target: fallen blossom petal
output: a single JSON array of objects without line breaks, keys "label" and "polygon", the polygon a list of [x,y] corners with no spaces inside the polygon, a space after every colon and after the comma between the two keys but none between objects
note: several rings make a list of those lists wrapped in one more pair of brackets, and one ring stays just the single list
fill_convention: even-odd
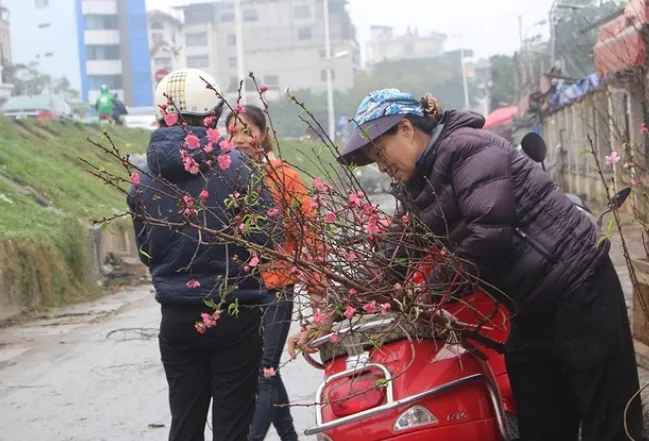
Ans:
[{"label": "fallen blossom petal", "polygon": [[269,368],[264,368],[263,371],[264,378],[268,379],[277,375],[277,373],[276,369],[272,367],[267,367]]},{"label": "fallen blossom petal", "polygon": [[185,142],[188,148],[192,150],[199,148],[200,144],[200,139],[195,135],[191,133],[185,137]]},{"label": "fallen blossom petal", "polygon": [[219,167],[223,170],[228,170],[231,165],[232,161],[230,155],[226,154],[218,156],[218,163]]},{"label": "fallen blossom petal", "polygon": [[130,174],[130,180],[131,184],[135,185],[139,185],[141,181],[140,177],[141,176],[137,173],[134,172]]}]

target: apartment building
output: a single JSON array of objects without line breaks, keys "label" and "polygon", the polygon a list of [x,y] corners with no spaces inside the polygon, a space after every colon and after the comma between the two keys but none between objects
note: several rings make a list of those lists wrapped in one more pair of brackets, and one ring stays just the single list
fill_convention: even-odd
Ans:
[{"label": "apartment building", "polygon": [[370,29],[370,38],[366,46],[367,50],[366,59],[368,65],[371,66],[384,61],[394,61],[414,59],[434,58],[440,55],[444,52],[444,44],[447,40],[447,36],[440,33],[432,32],[426,35],[421,35],[417,29],[408,29],[403,35],[396,35],[393,27],[387,26],[372,26]]},{"label": "apartment building", "polygon": [[[353,86],[355,74],[360,67],[360,53],[353,25],[346,9],[345,0],[328,0],[332,54],[346,52],[346,55],[328,61],[325,53],[324,0],[241,0],[243,35],[244,68],[246,73],[252,71],[260,82],[265,83],[276,96],[282,94],[285,89],[310,89],[316,93],[326,90],[326,67],[331,63],[334,79],[333,84],[335,89],[346,90]],[[185,47],[187,67],[200,68],[210,72],[229,94],[236,94],[239,79],[237,73],[237,49],[234,2],[230,0],[223,0],[210,3],[194,4],[183,7]]]},{"label": "apartment building", "polygon": [[151,57],[151,67],[154,77],[154,89],[157,84],[155,77],[157,72],[171,71],[185,67],[186,62],[186,58],[182,32],[183,30],[182,22],[177,18],[167,13],[157,10],[147,12],[150,51]]},{"label": "apartment building", "polygon": [[106,85],[115,92],[130,106],[152,106],[152,77],[149,50],[145,0],[2,0],[12,14],[12,54],[15,63],[33,64],[39,70],[56,78],[67,77],[73,88],[79,90],[84,101],[94,103],[102,85]]}]

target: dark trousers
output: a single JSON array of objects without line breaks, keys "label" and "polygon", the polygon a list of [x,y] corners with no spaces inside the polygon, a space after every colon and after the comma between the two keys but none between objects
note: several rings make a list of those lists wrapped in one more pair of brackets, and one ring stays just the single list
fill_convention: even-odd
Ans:
[{"label": "dark trousers", "polygon": [[[260,378],[257,404],[252,425],[250,441],[263,441],[272,423],[282,441],[297,441],[298,438],[290,411],[288,395],[279,370],[274,377],[264,378],[262,369],[262,374]],[[291,323],[293,307],[293,287],[288,287],[276,297],[277,292],[271,292],[271,297],[263,315],[263,352],[261,368],[279,368],[281,356],[286,342]]]},{"label": "dark trousers", "polygon": [[260,308],[248,308],[241,306],[237,317],[223,313],[216,326],[201,335],[195,330],[194,323],[200,320],[200,312],[206,312],[206,308],[188,308],[163,306],[159,339],[161,355],[169,387],[169,401],[172,419],[169,437],[169,441],[203,441],[209,405],[212,399],[212,424],[214,441],[247,441],[255,405],[258,382],[258,374],[262,348]]},{"label": "dark trousers", "polygon": [[[581,288],[562,301],[555,317],[543,323],[525,323],[513,320],[511,334],[507,343],[506,362],[518,411],[521,441],[577,441],[580,423],[583,441],[626,441],[624,413],[627,404],[639,389],[639,382],[634,349],[622,287],[612,262],[608,258],[595,276]],[[642,411],[640,399],[636,397],[630,404],[626,417],[626,426],[633,439],[641,441],[642,425]]]}]

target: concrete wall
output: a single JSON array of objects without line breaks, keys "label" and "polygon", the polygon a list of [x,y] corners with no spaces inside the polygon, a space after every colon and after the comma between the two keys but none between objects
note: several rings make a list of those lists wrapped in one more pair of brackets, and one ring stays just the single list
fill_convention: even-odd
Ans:
[{"label": "concrete wall", "polygon": [[[116,226],[111,228],[113,233],[106,229],[90,228],[86,241],[87,248],[84,254],[91,259],[83,268],[62,268],[65,264],[62,259],[57,262],[52,260],[51,249],[41,252],[36,244],[27,248],[20,244],[6,244],[0,252],[0,322],[11,318],[25,312],[91,298],[98,292],[101,279],[105,276],[102,266],[111,253],[120,257],[125,257],[134,263],[138,257],[138,252],[132,228],[128,227],[120,228]],[[70,287],[61,294],[55,285],[65,276],[70,277]],[[80,271],[84,272],[76,277],[70,275]]]}]

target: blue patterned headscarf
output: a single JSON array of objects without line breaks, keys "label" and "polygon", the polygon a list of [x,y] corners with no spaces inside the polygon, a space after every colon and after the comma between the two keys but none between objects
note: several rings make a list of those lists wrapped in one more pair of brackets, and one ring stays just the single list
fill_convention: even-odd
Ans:
[{"label": "blue patterned headscarf", "polygon": [[374,91],[367,95],[360,104],[356,114],[355,120],[358,125],[362,125],[366,123],[385,116],[413,114],[424,117],[424,110],[419,101],[411,94],[402,92],[397,89],[383,89]]},{"label": "blue patterned headscarf", "polygon": [[402,92],[397,89],[384,89],[374,91],[367,95],[360,104],[354,120],[357,125],[355,129],[338,159],[340,163],[349,165],[353,164],[360,165],[365,165],[371,162],[363,152],[364,147],[374,140],[394,127],[407,115],[416,115],[421,117],[425,116],[424,109],[418,100],[410,94]]}]

